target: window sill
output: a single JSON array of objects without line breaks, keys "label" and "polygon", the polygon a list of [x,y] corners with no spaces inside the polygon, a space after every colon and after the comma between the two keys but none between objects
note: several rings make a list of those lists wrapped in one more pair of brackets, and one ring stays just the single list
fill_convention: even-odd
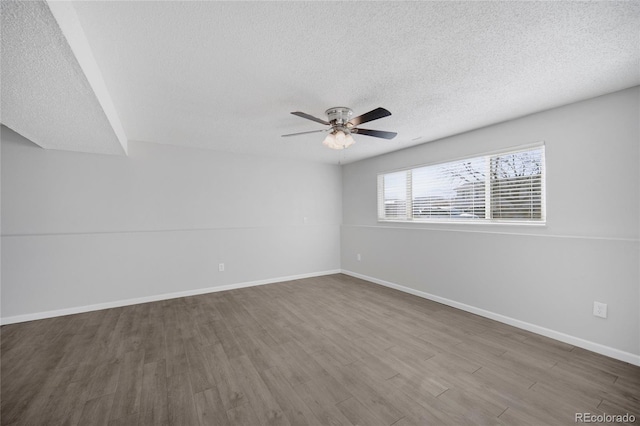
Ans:
[{"label": "window sill", "polygon": [[382,219],[378,219],[377,222],[382,223],[414,224],[429,225],[433,224],[438,225],[442,224],[447,225],[455,224],[456,225],[485,225],[493,226],[498,225],[513,226],[536,227],[546,227],[546,221],[533,222],[525,221],[518,221],[482,220],[448,220],[444,219],[440,220],[404,220]]}]

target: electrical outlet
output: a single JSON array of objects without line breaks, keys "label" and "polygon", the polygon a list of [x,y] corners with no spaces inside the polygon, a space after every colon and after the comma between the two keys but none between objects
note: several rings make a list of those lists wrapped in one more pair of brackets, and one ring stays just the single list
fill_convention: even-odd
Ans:
[{"label": "electrical outlet", "polygon": [[224,272],[225,268],[225,264],[223,263],[219,263],[219,272]]},{"label": "electrical outlet", "polygon": [[361,255],[359,252],[357,255],[357,260],[360,261],[361,261],[362,257],[361,259]]},{"label": "electrical outlet", "polygon": [[603,318],[607,318],[607,304],[599,302],[594,301],[593,308],[593,315],[599,317]]}]

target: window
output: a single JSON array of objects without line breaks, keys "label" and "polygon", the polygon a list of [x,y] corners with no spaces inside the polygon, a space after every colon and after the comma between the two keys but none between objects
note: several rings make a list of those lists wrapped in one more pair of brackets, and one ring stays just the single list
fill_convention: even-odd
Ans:
[{"label": "window", "polygon": [[544,165],[544,145],[524,150],[495,154],[438,164],[378,175],[378,220],[428,222],[443,221],[500,222],[536,222],[541,223],[545,222]]}]

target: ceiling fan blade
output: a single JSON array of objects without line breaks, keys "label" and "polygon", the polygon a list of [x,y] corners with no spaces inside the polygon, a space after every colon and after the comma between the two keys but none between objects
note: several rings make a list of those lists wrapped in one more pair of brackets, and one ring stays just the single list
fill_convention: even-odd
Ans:
[{"label": "ceiling fan blade", "polygon": [[295,112],[291,112],[291,114],[304,118],[317,122],[321,124],[329,125],[330,123],[326,121],[310,115],[303,112],[297,111]]},{"label": "ceiling fan blade", "polygon": [[354,118],[349,121],[354,127],[360,124],[386,117],[391,115],[390,111],[380,107],[373,110]]},{"label": "ceiling fan blade", "polygon": [[326,132],[330,130],[331,129],[324,129],[322,130],[318,130],[303,132],[282,135],[281,137],[287,137],[300,135],[313,133]]},{"label": "ceiling fan blade", "polygon": [[354,133],[375,137],[387,139],[392,139],[398,134],[395,132],[391,132],[375,130],[354,128],[350,130]]}]

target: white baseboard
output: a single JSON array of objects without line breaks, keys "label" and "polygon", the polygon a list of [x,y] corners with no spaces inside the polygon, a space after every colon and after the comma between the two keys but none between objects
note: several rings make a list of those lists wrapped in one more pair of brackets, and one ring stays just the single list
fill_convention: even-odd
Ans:
[{"label": "white baseboard", "polygon": [[142,297],[82,306],[62,309],[28,314],[12,316],[0,319],[0,325],[5,325],[48,318],[88,312],[157,301],[197,295],[243,288],[288,281],[296,280],[340,273],[342,271],[338,269],[275,278],[204,288]]},{"label": "white baseboard", "polygon": [[635,365],[640,366],[640,355],[630,353],[553,330],[476,307],[452,300],[383,280],[361,274],[347,270],[342,270],[341,273],[351,276],[427,299],[503,323],[544,336],[594,352]]}]

